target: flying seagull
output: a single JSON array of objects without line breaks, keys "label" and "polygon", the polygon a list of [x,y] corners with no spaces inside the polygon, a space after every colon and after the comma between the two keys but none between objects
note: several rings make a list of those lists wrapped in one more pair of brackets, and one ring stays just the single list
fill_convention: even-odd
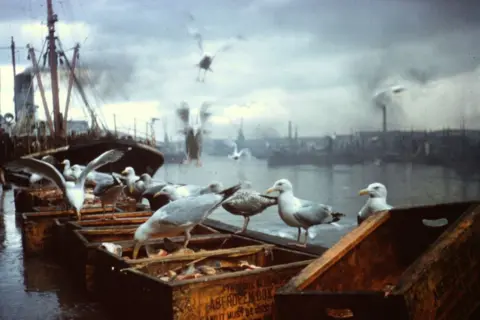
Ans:
[{"label": "flying seagull", "polygon": [[205,128],[208,120],[212,114],[208,110],[210,103],[204,102],[201,106],[196,124],[191,123],[190,109],[188,103],[182,102],[180,107],[177,110],[177,114],[182,122],[183,128],[180,132],[185,135],[185,145],[186,161],[183,163],[188,164],[194,158],[197,162],[196,166],[201,166],[201,158],[203,139],[203,135],[210,132]]},{"label": "flying seagull", "polygon": [[[228,41],[224,44],[213,54],[205,51],[203,43],[203,38],[201,34],[198,29],[192,28],[188,28],[188,33],[196,40],[197,44],[202,56],[200,61],[195,65],[199,68],[196,80],[197,81],[205,82],[206,75],[207,71],[214,72],[211,68],[213,61],[217,54],[221,52],[225,52],[232,48],[234,41],[239,40],[244,40],[245,38],[240,35],[235,36],[234,38]],[[204,71],[203,78],[200,78],[200,75],[203,68]],[[190,14],[190,20],[194,21],[193,15]]]},{"label": "flying seagull", "polygon": [[240,159],[243,156],[247,157],[247,159],[251,158],[251,153],[249,149],[248,148],[244,148],[239,151],[238,152],[238,148],[236,142],[232,141],[228,141],[225,143],[234,148],[233,153],[228,155],[228,158],[232,159],[236,161]]},{"label": "flying seagull", "polygon": [[12,161],[6,164],[7,168],[18,171],[27,170],[33,173],[36,173],[54,182],[62,191],[64,196],[64,200],[73,207],[78,219],[81,220],[81,216],[80,212],[83,206],[85,198],[85,186],[84,186],[87,176],[91,171],[101,167],[109,163],[115,162],[122,158],[125,153],[125,151],[117,149],[112,149],[103,153],[99,156],[91,161],[81,173],[79,179],[74,182],[65,180],[64,176],[52,165],[43,161],[31,158],[23,158]]}]

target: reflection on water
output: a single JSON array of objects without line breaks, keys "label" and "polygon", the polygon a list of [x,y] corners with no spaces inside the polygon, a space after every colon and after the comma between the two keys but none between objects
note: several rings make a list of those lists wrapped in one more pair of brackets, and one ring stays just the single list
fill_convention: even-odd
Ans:
[{"label": "reflection on water", "polygon": [[[226,158],[218,158],[206,157],[203,167],[171,165],[161,168],[156,177],[175,182],[185,182],[195,184],[207,184],[214,180],[222,181],[226,187],[244,179],[251,181],[254,189],[264,191],[280,178],[287,178],[292,182],[296,196],[303,198],[321,202],[331,205],[338,211],[345,213],[347,217],[339,222],[340,227],[324,226],[312,228],[310,241],[325,245],[331,245],[356,224],[356,214],[366,199],[358,196],[357,192],[373,181],[383,182],[388,187],[388,202],[395,206],[405,206],[467,200],[475,199],[479,191],[480,182],[462,179],[449,170],[441,168],[394,164],[389,165],[337,166],[326,168],[318,168],[311,166],[268,168],[265,161],[253,160],[237,164]],[[37,258],[29,258],[24,260],[22,248],[20,227],[16,223],[13,205],[13,191],[1,195],[0,202],[0,292],[0,319],[108,319],[107,315],[98,304],[88,301],[76,288],[66,271],[59,267],[55,262]],[[253,217],[249,225],[250,229],[292,238],[296,238],[296,230],[285,225],[278,216],[276,206],[260,215]],[[220,209],[210,217],[238,226],[242,226],[243,218],[232,215]]]}]

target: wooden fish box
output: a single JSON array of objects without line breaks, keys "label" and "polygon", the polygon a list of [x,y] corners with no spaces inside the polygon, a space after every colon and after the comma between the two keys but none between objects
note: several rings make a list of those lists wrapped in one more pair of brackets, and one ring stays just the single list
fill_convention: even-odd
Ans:
[{"label": "wooden fish box", "polygon": [[[122,247],[122,257],[118,256],[108,251],[101,247],[97,247],[97,255],[96,253],[94,280],[95,285],[94,289],[98,298],[107,304],[109,303],[115,305],[117,300],[115,296],[123,294],[115,288],[119,276],[121,276],[120,270],[147,263],[151,261],[155,261],[167,259],[182,259],[184,255],[177,256],[176,258],[172,256],[166,257],[158,257],[148,258],[146,252],[145,247],[142,247],[136,260],[130,259],[133,252],[134,241],[130,240],[126,241],[113,242]],[[208,235],[194,235],[189,243],[188,247],[196,252],[197,256],[212,254],[213,250],[228,249],[246,246],[261,245],[266,243],[239,236],[220,234],[212,234]],[[163,239],[151,239],[146,242],[155,251],[162,249],[167,250]],[[177,237],[170,238],[168,239],[180,246],[183,242],[185,237]]]},{"label": "wooden fish box", "polygon": [[[394,320],[467,319],[469,314],[480,304],[480,206],[476,203],[468,202],[401,209],[396,209],[371,216],[295,277],[275,294],[276,319],[389,319]],[[448,223],[442,226],[438,223],[433,224],[431,220],[446,218]]]},{"label": "wooden fish box", "polygon": [[[53,236],[54,219],[60,217],[65,217],[76,218],[76,214],[71,210],[61,210],[57,211],[33,212],[22,213],[22,240],[25,253],[29,255],[43,253],[51,251],[54,237]],[[86,206],[81,210],[81,214],[103,213],[103,208],[96,206],[90,207]]]},{"label": "wooden fish box", "polygon": [[220,259],[228,259],[235,261],[242,260],[262,268],[257,269],[216,274],[189,280],[165,281],[158,278],[165,272],[186,263],[195,261],[199,257],[185,258],[176,260],[154,261],[123,270],[117,280],[117,289],[125,294],[119,299],[122,306],[123,314],[132,318],[193,320],[216,319],[268,319],[272,317],[274,297],[275,291],[303,268],[314,260],[315,256],[286,249],[278,248],[271,244],[266,244],[259,246],[234,248],[220,252],[213,251],[203,262],[213,265]]},{"label": "wooden fish box", "polygon": [[103,214],[99,214],[83,215],[81,221],[72,220],[72,217],[65,217],[54,219],[54,234],[55,252],[57,252],[59,257],[63,258],[66,254],[72,240],[71,240],[74,235],[71,231],[86,227],[105,226],[132,225],[138,225],[144,222],[152,215],[151,211],[141,211],[137,212],[128,212],[114,213],[115,220],[111,218],[112,214],[111,213]]},{"label": "wooden fish box", "polygon": [[[69,267],[80,281],[80,285],[84,285],[88,292],[93,290],[92,279],[94,269],[96,254],[96,248],[104,242],[113,242],[125,240],[132,240],[135,232],[138,226],[130,226],[99,227],[92,227],[75,230],[72,230],[74,236],[69,243],[70,247],[66,256],[69,261]],[[205,234],[217,234],[217,231],[200,224],[195,227],[191,233],[192,235]]]},{"label": "wooden fish box", "polygon": [[25,190],[23,189],[19,190],[15,190],[14,194],[15,196],[14,200],[15,204],[16,212],[32,212],[34,206],[47,206],[51,204],[58,204],[62,202],[62,192],[57,188],[50,187],[48,188],[35,189]]}]

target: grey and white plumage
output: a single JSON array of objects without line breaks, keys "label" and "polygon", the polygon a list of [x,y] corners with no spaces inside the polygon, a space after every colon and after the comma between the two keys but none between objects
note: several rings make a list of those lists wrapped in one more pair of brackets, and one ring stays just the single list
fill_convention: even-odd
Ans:
[{"label": "grey and white plumage", "polygon": [[161,191],[169,195],[171,200],[174,201],[183,198],[187,197],[196,196],[209,193],[216,193],[220,192],[223,188],[223,184],[220,182],[213,182],[205,186],[191,185],[187,184],[183,185],[167,184]]},{"label": "grey and white plumage", "polygon": [[232,153],[228,155],[228,159],[229,158],[233,160],[239,160],[243,157],[250,159],[251,157],[251,153],[249,149],[248,148],[244,148],[239,151],[238,152],[238,147],[235,141],[227,141],[226,143],[234,149]]},{"label": "grey and white plumage", "polygon": [[392,206],[387,203],[387,190],[385,186],[381,183],[375,182],[376,183],[369,184],[366,188],[359,191],[359,195],[368,195],[369,197],[364,206],[362,207],[357,216],[358,225],[374,213],[389,210],[393,208]]},{"label": "grey and white plumage", "polygon": [[251,217],[258,214],[263,212],[267,208],[272,206],[278,204],[278,198],[264,195],[254,190],[250,189],[250,183],[243,183],[244,187],[236,192],[236,193],[222,203],[222,207],[227,211],[232,214],[236,215],[240,215],[244,217],[244,224],[241,230],[236,233],[242,233],[246,231],[250,218]]},{"label": "grey and white plumage", "polygon": [[128,166],[123,170],[121,174],[125,177],[125,183],[127,187],[127,195],[129,196],[133,196],[135,185],[135,183],[139,180],[139,176],[135,175],[135,171],[132,167]]},{"label": "grey and white plumage", "polygon": [[137,258],[139,247],[153,234],[160,235],[164,237],[172,237],[184,233],[185,239],[183,246],[187,246],[191,237],[190,231],[205,219],[226,199],[236,192],[241,186],[237,185],[217,193],[209,193],[193,197],[185,197],[169,203],[158,210],[144,223],[137,229],[134,235],[135,246],[134,244],[133,260]]},{"label": "grey and white plumage", "polygon": [[[93,191],[94,196],[98,197],[100,200],[105,214],[106,208],[105,210],[106,205],[112,205],[114,209],[120,195],[123,193],[124,187],[123,183],[115,175],[111,175],[113,183],[97,183]],[[112,218],[114,218],[114,213],[112,213]]]},{"label": "grey and white plumage", "polygon": [[203,138],[204,134],[208,134],[209,132],[206,128],[207,123],[212,114],[208,110],[211,104],[204,102],[201,106],[197,120],[195,123],[192,122],[190,108],[186,102],[182,102],[180,107],[177,110],[177,115],[180,119],[182,123],[182,127],[181,133],[185,135],[185,147],[186,163],[189,163],[193,159],[197,160],[197,166],[201,165],[201,158],[203,143]]},{"label": "grey and white plumage", "polygon": [[[344,214],[333,212],[331,206],[326,205],[307,200],[300,199],[294,196],[293,191],[293,187],[290,181],[286,179],[280,179],[274,183],[274,185],[265,192],[270,193],[275,191],[279,191],[278,202],[278,212],[282,220],[289,226],[298,228],[297,245],[306,246],[308,238],[308,231],[310,227],[322,224],[329,224],[338,221]],[[306,230],[305,241],[301,244],[299,244],[300,240],[301,230],[302,228]]]},{"label": "grey and white plumage", "polygon": [[167,195],[153,197],[155,195],[161,191],[168,183],[165,182],[164,184],[159,184],[151,186],[145,190],[141,197],[145,198],[149,202],[150,210],[155,211],[159,209],[170,202],[170,197]]},{"label": "grey and white plumage", "polygon": [[[211,66],[214,60],[218,53],[227,51],[233,47],[234,42],[240,40],[244,40],[243,36],[238,35],[234,37],[218,48],[218,50],[212,54],[205,51],[203,43],[203,38],[199,30],[191,27],[188,30],[189,34],[196,40],[198,47],[201,53],[202,57],[200,61],[196,66],[199,68],[196,80],[197,81],[205,82],[206,75],[207,71],[213,72]],[[200,76],[202,68],[204,70],[204,74],[202,80]]]},{"label": "grey and white plumage", "polygon": [[52,165],[43,161],[31,158],[25,158],[14,160],[6,164],[6,167],[12,170],[25,170],[42,175],[44,177],[54,182],[63,192],[65,202],[72,206],[79,220],[81,219],[80,211],[82,209],[85,198],[85,188],[84,186],[88,173],[106,164],[117,161],[125,154],[125,151],[116,149],[112,149],[105,152],[91,161],[81,173],[79,178],[76,182],[66,181],[63,175]]}]

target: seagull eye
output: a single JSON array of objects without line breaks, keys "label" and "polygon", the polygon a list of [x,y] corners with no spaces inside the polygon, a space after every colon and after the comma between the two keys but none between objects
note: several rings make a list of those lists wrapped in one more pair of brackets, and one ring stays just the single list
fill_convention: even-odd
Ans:
[{"label": "seagull eye", "polygon": [[374,189],[377,190],[381,187],[378,186],[375,186]]}]

